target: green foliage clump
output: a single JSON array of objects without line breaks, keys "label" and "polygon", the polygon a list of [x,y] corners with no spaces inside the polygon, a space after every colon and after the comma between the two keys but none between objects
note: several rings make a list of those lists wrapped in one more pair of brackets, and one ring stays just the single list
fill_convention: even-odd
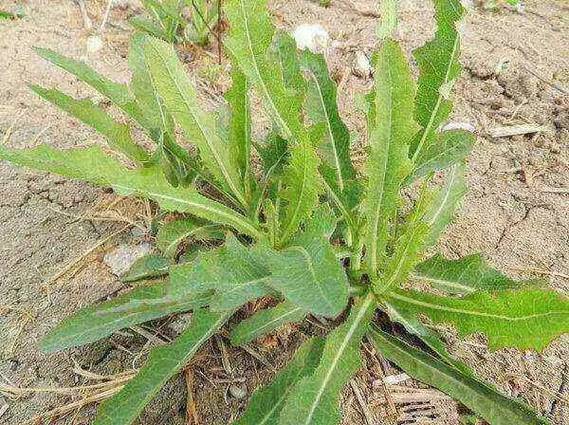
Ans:
[{"label": "green foliage clump", "polygon": [[493,11],[497,11],[504,7],[506,4],[515,8],[519,11],[523,6],[523,2],[520,0],[481,0],[480,4],[483,9]]},{"label": "green foliage clump", "polygon": [[[499,425],[547,423],[523,404],[504,396],[493,387],[480,381],[467,366],[453,358],[430,323],[452,325],[461,336],[484,332],[491,349],[510,347],[541,350],[569,328],[569,304],[566,298],[536,282],[517,282],[490,268],[478,254],[454,260],[437,255],[424,259],[453,217],[466,191],[465,161],[475,137],[464,130],[440,130],[452,112],[451,90],[460,73],[460,39],[455,26],[464,13],[459,0],[435,0],[437,30],[433,39],[413,53],[419,70],[416,82],[400,44],[390,36],[396,19],[383,27],[381,45],[373,57],[375,86],[366,97],[369,153],[361,174],[350,159],[350,135],[337,110],[337,91],[323,56],[297,50],[290,36],[275,30],[263,0],[229,0],[226,4],[230,30],[225,46],[232,63],[232,86],[219,113],[207,112],[200,106],[194,85],[169,43],[147,35],[133,37],[129,59],[133,80],[127,85],[113,83],[84,64],[40,48],[37,53],[99,91],[136,123],[157,146],[151,153],[134,142],[130,125],[120,123],[90,100],[77,100],[54,89],[33,86],[32,90],[106,136],[109,148],[58,150],[45,146],[19,151],[0,146],[0,158],[18,164],[113,188],[118,194],[139,196],[155,201],[163,212],[176,212],[183,217],[160,228],[156,241],[161,254],[143,259],[126,276],[125,281],[150,280],[123,296],[82,310],[56,327],[42,342],[47,352],[88,344],[123,328],[182,311],[194,311],[191,323],[172,344],[153,349],[145,366],[120,392],[100,405],[96,425],[131,424],[164,384],[245,304],[261,297],[272,297],[277,305],[258,312],[234,326],[229,337],[235,346],[247,343],[287,323],[298,322],[310,315],[343,319],[325,338],[309,337],[271,384],[255,392],[238,424],[329,425],[340,422],[339,396],[342,389],[362,364],[359,345],[366,336],[384,356],[412,376],[446,392],[489,423]],[[252,90],[258,95],[273,126],[264,141],[254,140],[249,97]],[[373,325],[378,310],[400,327]],[[253,150],[261,160],[259,171],[252,167]],[[198,148],[189,153],[178,134]],[[435,173],[446,175],[442,184],[436,184]],[[187,240],[195,242],[184,252],[180,245]],[[106,150],[128,159],[129,167]],[[406,188],[413,201],[401,195]]]},{"label": "green foliage clump", "polygon": [[209,43],[212,30],[217,25],[218,15],[218,0],[142,0],[147,16],[137,16],[131,19],[131,25],[137,30],[171,43],[188,42],[203,46]]}]

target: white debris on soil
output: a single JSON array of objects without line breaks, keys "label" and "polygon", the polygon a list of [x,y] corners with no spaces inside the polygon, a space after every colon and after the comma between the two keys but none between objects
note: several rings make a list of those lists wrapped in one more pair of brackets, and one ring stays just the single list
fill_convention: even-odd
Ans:
[{"label": "white debris on soil", "polygon": [[102,49],[103,45],[103,41],[101,37],[96,35],[94,35],[88,37],[86,43],[86,48],[88,53],[94,53]]},{"label": "white debris on soil", "polygon": [[407,380],[411,378],[407,375],[408,374],[402,373],[401,374],[386,376],[383,380],[385,384],[392,385],[396,385],[406,381]]},{"label": "white debris on soil", "polygon": [[114,0],[112,4],[112,8],[125,9],[129,8],[133,9],[137,9],[142,7],[142,3],[138,0]]},{"label": "white debris on soil", "polygon": [[366,54],[362,51],[358,51],[357,50],[352,69],[353,74],[361,78],[369,78],[372,73],[372,68],[369,59]]},{"label": "white debris on soil", "polygon": [[328,47],[330,39],[328,32],[319,24],[301,24],[294,30],[293,35],[298,49],[303,50],[307,49],[314,53],[324,53]]},{"label": "white debris on soil", "polygon": [[134,262],[145,255],[151,253],[153,249],[149,243],[142,243],[138,245],[130,245],[122,244],[120,245],[112,251],[106,254],[103,259],[104,263],[110,268],[112,273],[118,276],[120,276],[129,270]]},{"label": "white debris on soil", "polygon": [[441,131],[458,130],[465,130],[470,132],[474,132],[476,131],[476,127],[471,123],[467,122],[450,122],[448,123],[442,127]]}]

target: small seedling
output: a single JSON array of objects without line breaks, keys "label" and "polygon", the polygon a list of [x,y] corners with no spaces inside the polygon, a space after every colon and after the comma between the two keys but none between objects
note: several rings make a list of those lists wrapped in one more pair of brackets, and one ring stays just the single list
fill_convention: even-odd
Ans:
[{"label": "small seedling", "polygon": [[519,11],[523,8],[523,4],[521,0],[481,0],[480,3],[483,9],[487,10],[496,11],[498,10],[506,4],[507,4],[515,8]]},{"label": "small seedling", "polygon": [[[366,97],[369,153],[361,174],[350,159],[350,133],[338,114],[336,85],[330,77],[324,56],[297,50],[290,36],[275,30],[263,0],[228,0],[226,9],[230,30],[225,46],[232,61],[232,85],[220,114],[201,109],[194,86],[171,45],[148,35],[133,38],[129,60],[133,76],[129,86],[111,82],[85,65],[45,49],[38,53],[98,90],[136,122],[157,145],[152,154],[134,142],[129,125],[120,124],[90,100],[76,100],[56,90],[34,86],[32,90],[101,132],[109,141],[108,150],[99,147],[59,150],[46,146],[22,150],[0,147],[0,157],[14,163],[113,188],[118,194],[144,197],[154,201],[165,212],[177,212],[185,217],[166,224],[158,232],[157,245],[162,254],[137,263],[126,280],[152,279],[111,301],[83,309],[57,326],[41,343],[45,351],[57,351],[94,342],[124,328],[179,312],[194,311],[190,324],[173,343],[152,349],[146,364],[122,390],[100,405],[96,425],[124,425],[132,423],[151,399],[242,306],[261,297],[273,297],[277,306],[256,312],[230,329],[231,344],[244,345],[284,324],[301,321],[309,315],[336,319],[337,326],[325,338],[307,337],[287,366],[265,387],[255,392],[237,424],[328,425],[340,423],[340,391],[362,365],[360,346],[365,337],[385,357],[416,378],[447,393],[491,425],[546,424],[533,410],[479,380],[471,369],[451,356],[433,325],[443,324],[455,327],[461,337],[483,332],[491,349],[510,347],[542,351],[552,340],[569,330],[569,301],[539,282],[514,281],[488,266],[479,254],[457,259],[426,255],[452,219],[466,191],[465,161],[475,137],[465,130],[440,130],[452,112],[451,90],[460,73],[458,23],[464,11],[459,0],[435,0],[437,30],[434,38],[413,53],[419,72],[416,83],[402,48],[389,34],[394,24],[383,25],[381,45],[373,57],[375,86]],[[253,139],[248,95],[253,89],[260,98],[274,127],[263,142]],[[191,155],[176,138],[175,124],[199,151]],[[129,159],[130,167],[108,153],[109,149]],[[260,158],[259,170],[252,167],[251,150]],[[379,313],[384,317],[382,328],[372,323]],[[182,241],[194,241],[188,250],[181,248]]]},{"label": "small seedling", "polygon": [[5,20],[14,20],[24,18],[25,14],[23,7],[21,5],[16,7],[14,12],[10,12],[5,10],[0,10],[0,21]]},{"label": "small seedling", "polygon": [[177,43],[188,42],[203,46],[209,43],[211,34],[217,23],[219,0],[143,0],[143,4],[147,13],[148,17],[138,16],[132,19],[131,23],[137,30],[161,39],[170,43]]}]

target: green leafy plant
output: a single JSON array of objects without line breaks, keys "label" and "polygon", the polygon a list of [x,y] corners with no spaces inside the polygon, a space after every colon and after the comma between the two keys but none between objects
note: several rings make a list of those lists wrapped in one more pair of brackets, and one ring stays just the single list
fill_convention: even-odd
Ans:
[{"label": "green leafy plant", "polygon": [[25,14],[23,7],[21,5],[16,7],[14,12],[3,10],[0,9],[0,21],[5,20],[14,20],[22,18],[26,15]]},{"label": "green leafy plant", "polygon": [[483,9],[497,11],[506,4],[515,8],[519,8],[523,6],[522,0],[483,0],[480,2]]},{"label": "green leafy plant", "polygon": [[218,0],[142,0],[143,4],[148,16],[137,16],[131,19],[131,23],[137,30],[161,39],[170,43],[189,42],[203,46],[209,43],[211,33],[218,20]]},{"label": "green leafy plant", "polygon": [[[153,154],[134,143],[130,127],[113,119],[106,111],[89,100],[76,100],[56,90],[32,86],[35,92],[96,129],[107,138],[109,146],[59,150],[46,146],[23,150],[0,147],[0,157],[14,163],[113,188],[119,194],[150,198],[165,212],[176,212],[184,218],[167,223],[158,231],[157,244],[161,254],[142,259],[124,279],[149,281],[110,301],[81,310],[51,331],[41,345],[48,352],[96,342],[119,329],[175,313],[193,310],[192,321],[172,344],[153,349],[144,367],[118,394],[101,404],[95,424],[130,424],[158,391],[242,305],[261,297],[273,297],[276,306],[259,311],[232,328],[230,338],[234,345],[245,344],[287,323],[302,321],[308,315],[336,318],[339,325],[325,337],[309,337],[271,384],[255,392],[238,424],[337,424],[340,420],[339,398],[341,390],[361,365],[360,345],[366,336],[382,355],[413,376],[451,395],[489,423],[499,425],[547,423],[521,402],[507,398],[491,386],[480,381],[468,367],[451,356],[431,323],[451,325],[463,336],[482,331],[491,349],[506,347],[541,350],[569,328],[569,304],[566,298],[535,281],[517,282],[490,268],[478,254],[454,260],[437,255],[424,258],[451,220],[466,191],[464,162],[475,136],[462,130],[439,130],[452,113],[451,88],[460,74],[458,21],[464,13],[459,0],[435,0],[437,30],[433,39],[413,53],[419,70],[416,84],[403,51],[383,25],[381,45],[373,57],[375,86],[366,97],[369,153],[361,174],[350,160],[350,135],[337,110],[337,87],[330,77],[324,56],[298,51],[289,35],[274,30],[264,0],[229,0],[226,6],[230,29],[225,46],[232,63],[232,85],[218,114],[201,109],[194,86],[170,44],[148,36],[135,36],[128,59],[133,73],[129,86],[111,82],[81,63],[40,48],[39,54],[95,88],[137,123],[156,144]],[[255,90],[274,126],[264,141],[253,140],[249,93]],[[401,326],[373,326],[374,316],[380,313]],[[176,125],[198,151],[191,155],[174,131]],[[261,160],[258,168],[253,167],[253,150]],[[105,151],[120,154],[124,162]]]}]

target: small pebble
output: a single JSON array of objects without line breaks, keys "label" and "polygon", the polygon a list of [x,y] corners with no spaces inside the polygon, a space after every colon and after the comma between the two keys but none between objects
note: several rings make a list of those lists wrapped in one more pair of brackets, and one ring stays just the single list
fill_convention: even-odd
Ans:
[{"label": "small pebble", "polygon": [[247,394],[245,387],[241,385],[231,384],[229,388],[229,392],[232,397],[239,400],[245,398]]},{"label": "small pebble", "polygon": [[358,51],[357,50],[352,69],[353,74],[361,78],[369,78],[372,74],[372,68],[369,60],[366,54],[362,51]]},{"label": "small pebble", "polygon": [[136,226],[132,228],[130,232],[133,237],[138,238],[142,238],[146,236],[147,232],[146,230],[141,228],[137,226]]}]

